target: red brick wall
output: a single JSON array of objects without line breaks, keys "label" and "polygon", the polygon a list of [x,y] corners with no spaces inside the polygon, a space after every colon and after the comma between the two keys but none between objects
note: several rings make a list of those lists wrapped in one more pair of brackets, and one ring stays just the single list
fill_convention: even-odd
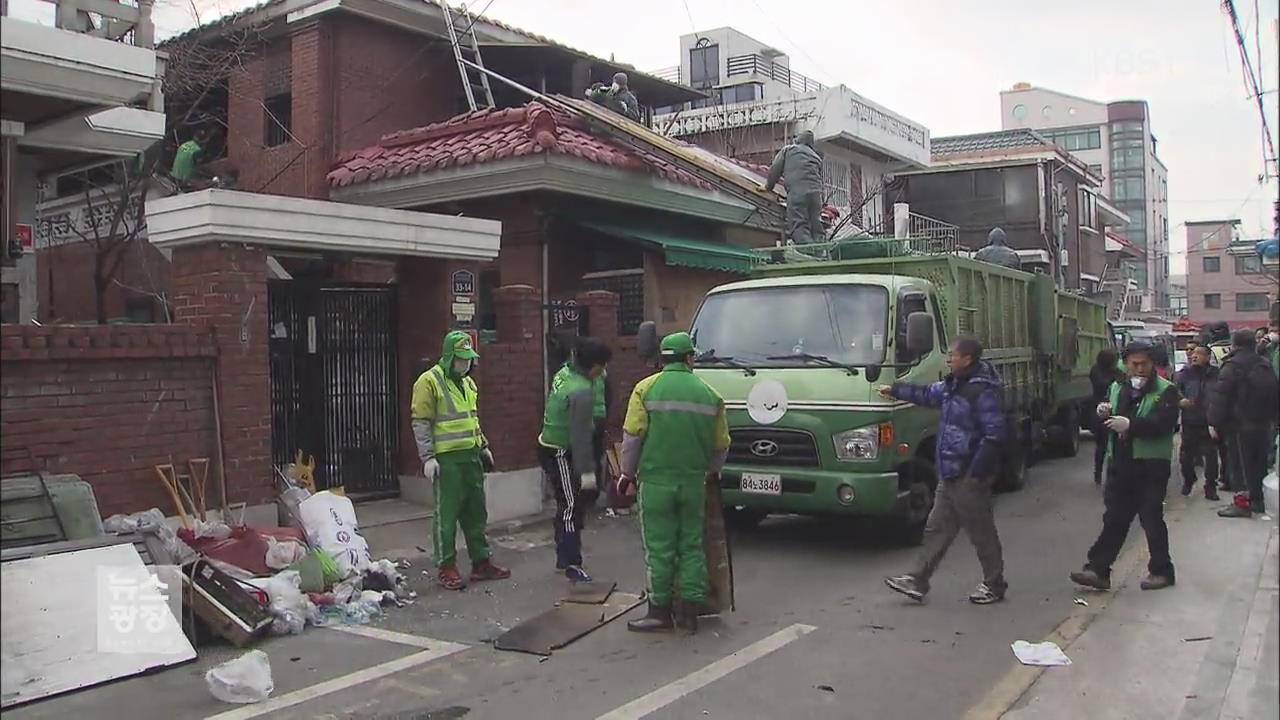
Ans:
[{"label": "red brick wall", "polygon": [[208,243],[174,249],[172,271],[172,297],[176,322],[213,330],[218,348],[219,397],[225,449],[228,494],[252,505],[272,501],[275,495],[271,453],[271,424],[267,314],[266,250],[260,248]]},{"label": "red brick wall", "polygon": [[[216,440],[212,407],[211,375],[215,352],[211,335],[188,327],[135,325],[103,327],[53,326],[6,326],[0,329],[3,345],[0,379],[0,472],[7,474],[31,471],[24,454],[29,450],[37,470],[77,474],[92,485],[103,517],[157,507],[170,515],[177,512],[154,472],[155,464],[173,463],[184,472],[189,458],[204,457],[212,460],[207,495],[210,506],[216,502]],[[243,495],[231,493],[231,501],[246,499]]]},{"label": "red brick wall", "polygon": [[[89,243],[77,242],[39,251],[37,255],[38,317],[45,324],[88,322],[96,322],[96,302],[93,278],[94,270],[94,249]],[[129,244],[116,276],[117,283],[111,283],[105,295],[107,319],[123,318],[126,314],[126,298],[164,291],[168,282],[168,260],[145,239]],[[157,302],[155,313],[158,320],[163,319],[163,311]]]}]

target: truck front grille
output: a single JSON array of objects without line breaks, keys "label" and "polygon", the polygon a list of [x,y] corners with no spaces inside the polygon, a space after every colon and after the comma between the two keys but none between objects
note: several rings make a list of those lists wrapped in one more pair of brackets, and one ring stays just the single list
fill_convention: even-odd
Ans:
[{"label": "truck front grille", "polygon": [[815,468],[821,466],[815,438],[809,433],[804,431],[758,428],[744,428],[731,430],[731,444],[727,461],[732,464],[757,466]]}]

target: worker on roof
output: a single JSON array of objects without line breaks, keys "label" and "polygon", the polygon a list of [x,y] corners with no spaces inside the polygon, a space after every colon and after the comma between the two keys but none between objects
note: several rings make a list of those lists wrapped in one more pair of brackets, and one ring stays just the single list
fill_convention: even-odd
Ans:
[{"label": "worker on roof", "polygon": [[471,374],[479,357],[468,333],[454,330],[445,336],[440,360],[420,375],[413,387],[411,406],[412,427],[426,477],[434,484],[435,518],[432,538],[439,583],[448,590],[459,590],[466,586],[456,566],[456,528],[461,525],[472,565],[471,582],[509,578],[510,571],[493,563],[485,534],[487,516],[483,475],[494,468],[494,460],[478,418],[478,390]]},{"label": "worker on roof", "polygon": [[1002,228],[994,227],[988,235],[988,244],[976,252],[973,259],[1017,270],[1021,268],[1021,262],[1016,252],[1006,245],[1006,234]]},{"label": "worker on roof", "polygon": [[642,116],[638,100],[628,86],[628,76],[622,72],[618,72],[613,77],[612,86],[605,87],[603,83],[596,82],[586,92],[586,98],[634,121],[640,122]]},{"label": "worker on roof", "polygon": [[[628,623],[629,631],[652,632],[671,630],[677,622],[688,633],[696,632],[698,612],[708,601],[708,571],[703,539],[707,482],[723,468],[730,442],[724,401],[720,395],[692,372],[696,351],[690,334],[681,332],[665,337],[660,346],[663,370],[639,382],[632,394],[625,419],[620,486],[627,487],[639,480],[639,513],[648,574],[648,613],[644,618]],[[681,603],[673,612],[674,587],[678,578]]]},{"label": "worker on roof", "polygon": [[557,512],[554,521],[556,548],[556,567],[572,582],[590,582],[591,578],[583,566],[581,532],[586,516],[583,493],[596,491],[600,456],[595,438],[595,387],[612,355],[612,349],[600,342],[585,338],[579,341],[568,363],[554,378],[545,409],[543,425],[538,438],[540,462],[554,488]]},{"label": "worker on roof", "polygon": [[180,145],[175,153],[170,172],[170,176],[183,190],[198,189],[206,183],[207,179],[199,168],[198,164],[212,143],[212,134],[209,130],[202,128],[196,131],[193,137]]},{"label": "worker on roof", "polygon": [[822,220],[823,201],[822,196],[822,176],[823,160],[821,154],[816,150],[814,134],[811,130],[803,130],[796,137],[794,143],[783,147],[776,155],[769,170],[763,189],[767,192],[772,191],[780,179],[785,183],[787,195],[786,206],[786,235],[793,244],[801,245],[822,242],[826,238]]}]

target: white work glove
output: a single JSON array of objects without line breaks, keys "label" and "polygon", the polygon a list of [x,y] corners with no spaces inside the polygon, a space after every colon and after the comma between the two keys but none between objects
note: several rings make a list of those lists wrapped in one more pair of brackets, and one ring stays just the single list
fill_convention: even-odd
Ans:
[{"label": "white work glove", "polygon": [[1104,422],[1105,426],[1112,431],[1122,435],[1128,432],[1132,422],[1127,418],[1122,416],[1112,416]]},{"label": "white work glove", "polygon": [[487,447],[482,449],[481,454],[482,463],[487,472],[491,471],[492,469],[496,467],[494,457],[490,449]]},{"label": "white work glove", "polygon": [[1211,438],[1215,442],[1219,440],[1219,434],[1217,428],[1209,425],[1208,431]]},{"label": "white work glove", "polygon": [[583,473],[581,476],[581,489],[584,491],[596,490],[597,486],[597,478],[595,472]]},{"label": "white work glove", "polygon": [[429,480],[434,481],[438,479],[440,474],[440,464],[434,457],[429,459],[424,463],[423,470],[424,476]]},{"label": "white work glove", "polygon": [[1102,402],[1097,405],[1096,412],[1099,418],[1105,419],[1111,416],[1112,408],[1110,402]]}]

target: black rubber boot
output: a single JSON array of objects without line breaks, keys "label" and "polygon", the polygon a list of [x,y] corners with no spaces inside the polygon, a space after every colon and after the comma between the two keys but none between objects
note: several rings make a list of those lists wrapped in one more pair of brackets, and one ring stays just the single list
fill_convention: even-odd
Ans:
[{"label": "black rubber boot", "polygon": [[661,606],[650,603],[645,617],[637,620],[629,621],[627,627],[628,631],[649,633],[670,631],[674,628],[671,606]]},{"label": "black rubber boot", "polygon": [[697,634],[698,624],[698,604],[680,601],[676,603],[674,620],[676,628],[680,630],[682,634],[691,636]]}]

